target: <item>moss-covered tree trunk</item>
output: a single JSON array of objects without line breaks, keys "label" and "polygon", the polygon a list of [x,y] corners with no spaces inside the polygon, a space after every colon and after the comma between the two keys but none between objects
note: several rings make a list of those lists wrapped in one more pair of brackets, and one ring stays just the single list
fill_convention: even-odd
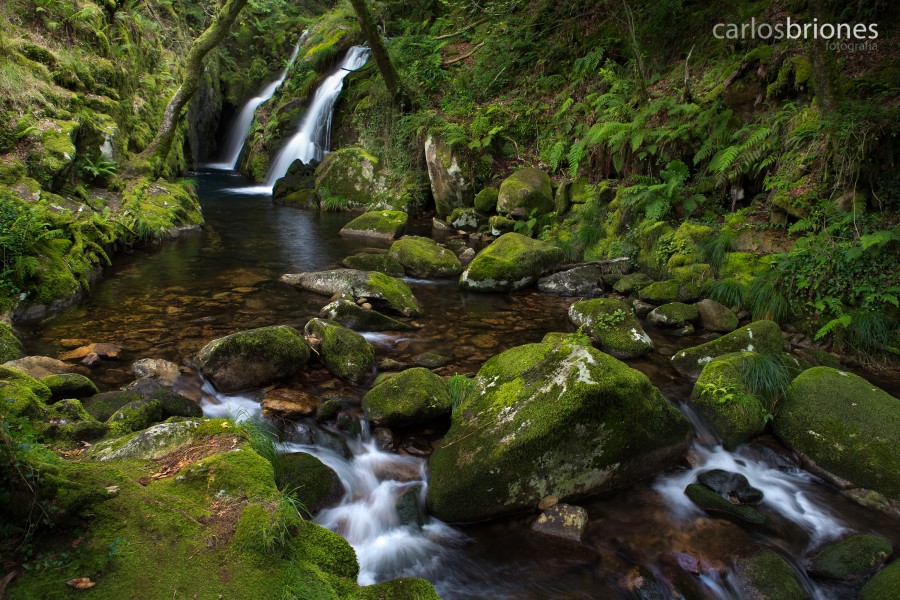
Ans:
[{"label": "moss-covered tree trunk", "polygon": [[[811,39],[809,43],[809,56],[812,67],[812,84],[823,114],[827,117],[835,116],[841,97],[841,74],[833,53],[827,49],[825,40]],[[811,14],[821,23],[830,21],[831,14],[827,10],[822,0],[813,0],[810,5]]]},{"label": "moss-covered tree trunk", "polygon": [[225,38],[238,15],[249,0],[224,0],[224,4],[218,12],[210,25],[194,42],[185,60],[185,69],[181,85],[170,100],[165,111],[158,131],[153,141],[130,165],[133,170],[148,174],[156,174],[164,164],[169,153],[183,110],[199,87],[203,68],[203,61],[207,54]]},{"label": "moss-covered tree trunk", "polygon": [[395,68],[385,47],[373,16],[365,0],[350,0],[355,12],[363,34],[371,49],[372,53],[395,107],[401,110],[408,110],[412,108],[410,99]]}]

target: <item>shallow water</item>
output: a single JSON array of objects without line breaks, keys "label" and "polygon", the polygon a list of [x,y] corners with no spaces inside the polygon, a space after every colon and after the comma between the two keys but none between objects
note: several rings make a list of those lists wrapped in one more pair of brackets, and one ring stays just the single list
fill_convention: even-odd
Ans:
[{"label": "shallow water", "polygon": [[[659,585],[657,598],[673,597],[672,588],[689,598],[738,598],[731,575],[733,560],[763,546],[775,547],[801,565],[821,543],[848,531],[876,531],[900,543],[898,522],[850,503],[833,488],[798,468],[775,440],[764,438],[731,454],[720,450],[699,421],[690,463],[634,488],[579,503],[591,514],[587,535],[580,547],[531,534],[531,515],[456,529],[431,519],[423,529],[409,528],[396,520],[392,504],[397,495],[416,484],[427,485],[422,458],[378,452],[367,437],[348,436],[354,459],[348,460],[320,446],[286,446],[315,454],[337,471],[350,492],[340,506],[322,512],[316,520],[346,535],[360,555],[362,583],[415,574],[432,580],[444,598],[513,598],[520,599],[629,597],[635,583],[652,575]],[[248,328],[277,324],[301,326],[329,301],[326,297],[303,292],[277,282],[282,273],[338,267],[341,259],[366,247],[387,247],[386,243],[339,236],[338,231],[353,215],[315,212],[273,205],[269,196],[227,191],[249,183],[236,174],[200,172],[195,176],[207,223],[205,230],[118,261],[83,305],[43,322],[29,324],[28,351],[56,357],[68,339],[118,343],[126,349],[122,361],[106,361],[90,373],[107,389],[132,381],[129,364],[138,358],[157,357],[188,365],[202,345],[214,338]],[[420,352],[435,351],[452,359],[439,373],[474,373],[484,360],[508,348],[541,339],[546,332],[565,330],[569,299],[531,291],[508,294],[477,294],[460,291],[455,281],[408,281],[425,310],[415,331],[366,334],[379,356],[411,363]],[[682,491],[699,470],[718,467],[741,471],[766,494],[763,509],[778,508],[786,527],[780,536],[750,532],[727,521],[707,517],[687,503]],[[258,394],[223,397],[193,374],[184,377],[209,416],[258,414]],[[664,356],[658,354],[628,363],[647,374],[671,402],[680,406],[690,394],[691,383],[675,373]],[[311,367],[291,385],[342,398],[346,406],[355,407],[366,390],[335,381],[322,367]],[[819,598],[852,597],[853,587],[807,583],[811,594]],[[403,481],[375,475],[385,464],[417,470],[416,479]],[[701,338],[679,339],[648,328],[657,343],[675,348],[697,343]],[[678,552],[698,558],[704,574],[692,576],[679,566]],[[439,429],[417,438],[426,444],[440,437]],[[412,232],[430,234],[428,223],[413,223]]]}]

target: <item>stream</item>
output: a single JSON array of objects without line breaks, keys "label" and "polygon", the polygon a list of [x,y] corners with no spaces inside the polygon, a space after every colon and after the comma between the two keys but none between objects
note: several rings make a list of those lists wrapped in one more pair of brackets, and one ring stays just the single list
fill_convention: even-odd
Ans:
[{"label": "stream", "polygon": [[[287,426],[282,451],[311,453],[336,472],[347,491],[339,504],[316,515],[315,521],[343,535],[358,552],[361,585],[409,575],[429,579],[444,599],[741,598],[733,561],[765,546],[774,547],[800,567],[825,543],[854,531],[879,533],[898,544],[900,532],[897,521],[852,503],[831,486],[801,469],[776,439],[764,436],[731,452],[724,451],[686,403],[693,383],[677,375],[665,355],[705,341],[699,336],[681,337],[644,325],[661,352],[628,363],[648,377],[693,422],[695,439],[683,465],[629,489],[580,502],[589,514],[588,532],[580,545],[541,536],[529,530],[534,514],[454,528],[424,514],[424,498],[428,483],[426,459],[446,430],[446,423],[421,431],[396,431],[398,452],[381,451],[358,410],[365,389],[338,381],[322,365],[310,364],[291,385],[324,398],[334,398],[355,415],[359,427],[325,430],[310,419]],[[207,417],[260,418],[259,392],[228,396],[220,394],[193,369],[192,359],[209,340],[243,330],[282,323],[302,328],[329,300],[279,283],[281,274],[337,268],[342,259],[365,248],[388,248],[387,241],[342,237],[338,232],[354,215],[283,208],[272,203],[271,187],[295,159],[321,159],[327,149],[332,108],[347,73],[364,65],[370,51],[354,46],[320,86],[296,132],[276,156],[265,185],[256,186],[228,168],[238,159],[255,108],[273,94],[283,75],[247,104],[234,129],[242,132],[229,141],[224,163],[193,174],[207,223],[203,230],[119,259],[82,305],[43,321],[23,325],[29,354],[53,356],[90,342],[112,342],[125,348],[120,359],[93,366],[92,379],[108,390],[133,381],[129,366],[139,358],[163,358],[189,367],[176,389],[200,402]],[[366,334],[378,357],[412,364],[420,354],[435,351],[450,362],[436,371],[441,375],[474,374],[485,360],[516,345],[540,341],[546,332],[567,330],[566,309],[575,299],[525,290],[507,295],[463,292],[455,282],[406,279],[424,309],[414,332]],[[776,532],[754,531],[702,513],[682,493],[700,472],[716,468],[741,473],[765,495],[759,509],[778,522]],[[804,581],[809,596],[820,600],[854,596],[851,584]],[[407,233],[440,237],[428,221],[411,221]]]}]

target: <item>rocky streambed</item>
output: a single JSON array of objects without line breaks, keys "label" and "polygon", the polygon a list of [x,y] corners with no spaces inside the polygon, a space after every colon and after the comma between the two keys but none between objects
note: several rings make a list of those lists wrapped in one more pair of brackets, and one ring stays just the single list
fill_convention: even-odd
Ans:
[{"label": "rocky streambed", "polygon": [[[780,598],[882,596],[884,586],[896,585],[897,563],[888,563],[899,540],[896,442],[900,412],[889,381],[883,391],[797,339],[766,320],[751,323],[679,281],[652,281],[623,260],[563,268],[558,250],[511,232],[494,241],[431,231],[430,224],[398,223],[395,214],[371,214],[348,225],[346,216],[273,207],[267,198],[228,192],[241,182],[235,175],[198,175],[207,230],[118,266],[85,304],[47,322],[27,325],[26,353],[51,357],[17,364],[35,377],[56,376],[46,384],[56,396],[82,399],[68,420],[86,422],[72,436],[135,432],[165,418],[259,414],[260,405],[281,428],[285,452],[312,454],[320,461],[298,467],[298,472],[325,472],[328,485],[313,499],[319,522],[345,536],[358,551],[361,584],[410,575],[427,578],[445,598],[748,597]],[[780,397],[770,396],[747,376],[768,367],[793,384]],[[393,241],[404,229],[416,237]]]}]

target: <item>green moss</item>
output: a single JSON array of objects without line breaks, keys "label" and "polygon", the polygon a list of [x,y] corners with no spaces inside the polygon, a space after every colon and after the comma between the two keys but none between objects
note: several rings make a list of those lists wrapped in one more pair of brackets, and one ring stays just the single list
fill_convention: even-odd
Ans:
[{"label": "green moss", "polygon": [[701,243],[712,234],[712,227],[685,221],[674,232],[671,237],[671,248],[673,252],[667,261],[667,266],[670,271],[675,268],[688,266],[702,261],[702,254],[700,248]]},{"label": "green moss", "polygon": [[631,295],[640,290],[652,284],[653,280],[646,274],[640,272],[624,275],[617,280],[613,287],[614,291],[626,295]]},{"label": "green moss", "polygon": [[223,492],[234,498],[263,499],[275,499],[279,497],[274,478],[274,471],[271,463],[245,445],[235,450],[214,455],[184,468],[179,474],[181,481],[178,485],[184,485],[203,490],[208,497],[213,497]]},{"label": "green moss", "polygon": [[563,256],[561,250],[545,242],[532,239],[517,233],[508,233],[501,236],[486,248],[482,250],[468,266],[459,279],[461,287],[477,291],[510,291],[523,288],[534,283],[545,270],[561,261]]},{"label": "green moss", "polygon": [[204,222],[198,199],[193,190],[178,183],[167,182],[162,180],[152,181],[145,177],[128,181],[122,200],[123,214],[127,216],[124,224],[142,238],[147,239],[166,237],[178,225],[198,225]]},{"label": "green moss", "polygon": [[654,348],[652,342],[645,332],[630,306],[619,300],[607,298],[600,298],[577,302],[571,305],[568,312],[569,320],[577,327],[581,327],[602,350],[618,358],[635,358],[648,353]]},{"label": "green moss", "polygon": [[110,435],[123,435],[135,431],[145,429],[154,423],[163,420],[163,411],[160,402],[156,400],[141,399],[129,403],[118,409],[107,421],[110,427]]},{"label": "green moss", "polygon": [[494,213],[497,207],[499,192],[498,188],[494,187],[487,187],[478,192],[474,199],[474,208],[483,215],[488,215]]},{"label": "green moss", "polygon": [[309,454],[300,452],[282,455],[275,464],[275,476],[279,489],[297,500],[309,514],[314,514],[328,505],[339,501],[344,491],[339,479],[335,472],[324,464],[317,458]]},{"label": "green moss", "polygon": [[345,539],[333,532],[308,521],[304,521],[300,524],[295,540],[295,551],[297,556],[302,557],[303,561],[310,563],[330,574],[348,579],[355,580],[359,572],[359,568],[355,552]]},{"label": "green moss", "polygon": [[0,184],[5,185],[14,185],[28,174],[25,164],[13,157],[9,156],[2,156],[0,159]]},{"label": "green moss", "polygon": [[670,268],[670,274],[676,279],[683,283],[688,283],[699,284],[709,280],[713,277],[712,267],[708,264],[704,263],[697,263],[684,266]]},{"label": "green moss", "polygon": [[51,390],[51,400],[57,400],[68,398],[82,398],[88,396],[92,396],[99,393],[97,386],[89,379],[83,375],[75,373],[64,373],[49,376],[42,378],[41,382]]},{"label": "green moss", "polygon": [[360,383],[370,376],[374,368],[375,360],[375,354],[373,348],[363,336],[356,332],[346,328],[333,321],[318,318],[314,318],[308,322],[305,328],[305,332],[309,339],[315,338],[319,345],[319,353],[320,357],[330,372],[338,377],[356,383]]},{"label": "green moss", "polygon": [[496,236],[508,233],[513,232],[515,227],[515,221],[506,217],[499,215],[494,215],[489,218],[488,225],[491,231],[491,234]]},{"label": "green moss", "polygon": [[527,218],[535,214],[546,214],[553,210],[554,206],[551,180],[545,172],[534,168],[526,168],[515,172],[504,180],[501,185],[498,193],[497,212],[503,214],[518,218]]},{"label": "green moss", "polygon": [[714,358],[735,352],[753,351],[773,355],[781,355],[784,343],[782,335],[778,325],[771,321],[761,320],[740,328],[717,339],[694,347],[688,348],[677,353],[671,359],[672,365],[682,374],[692,376],[699,375],[704,366]]},{"label": "green moss", "polygon": [[699,311],[696,306],[677,302],[661,305],[652,310],[648,317],[648,321],[658,326],[673,327],[682,327],[698,320],[700,316]]},{"label": "green moss", "polygon": [[97,421],[86,412],[79,400],[73,399],[59,400],[50,408],[48,424],[42,431],[45,436],[61,440],[72,441],[94,440],[107,434],[110,428],[108,424]]},{"label": "green moss", "polygon": [[340,401],[335,399],[330,399],[324,401],[318,408],[316,414],[316,422],[327,422],[335,419],[343,407]]},{"label": "green moss", "polygon": [[449,415],[451,408],[451,398],[443,379],[426,368],[419,367],[406,370],[377,385],[364,396],[362,406],[366,419],[376,426],[401,427],[424,424],[442,416]]},{"label": "green moss", "polygon": [[437,517],[453,522],[467,522],[509,512],[533,509],[541,498],[551,494],[563,499],[570,496],[599,492],[630,484],[681,453],[691,428],[682,415],[668,404],[644,375],[608,355],[586,346],[540,344],[516,347],[491,358],[480,368],[472,389],[453,412],[451,429],[429,461],[431,477],[427,494],[429,507]]},{"label": "green moss", "polygon": [[408,285],[402,280],[376,272],[371,272],[368,278],[368,286],[381,298],[385,300],[395,310],[406,316],[416,316],[422,313],[419,306]]},{"label": "green moss", "polygon": [[767,411],[760,398],[755,396],[742,377],[743,365],[748,358],[756,354],[752,352],[741,352],[720,356],[705,365],[693,389],[691,403],[721,440],[726,448],[733,449],[738,445],[763,431],[767,422]]},{"label": "green moss", "polygon": [[734,252],[726,254],[723,264],[719,270],[720,277],[724,279],[726,278],[735,280],[745,285],[749,285],[759,274],[767,269],[766,265],[761,262],[761,258],[755,254],[744,252]]},{"label": "green moss", "polygon": [[900,470],[900,455],[896,451],[897,441],[900,437],[900,400],[856,375],[827,367],[814,367],[803,372],[792,382],[774,422],[775,432],[792,447],[804,453],[823,468],[858,485],[878,491],[893,499],[900,499],[900,480],[895,476]]},{"label": "green moss", "polygon": [[231,419],[221,418],[215,418],[213,419],[204,419],[194,431],[193,435],[195,439],[199,440],[231,431],[235,429],[235,424]]},{"label": "green moss", "polygon": [[440,600],[431,583],[422,579],[412,578],[402,578],[360,588],[356,597],[361,600]]},{"label": "green moss", "polygon": [[859,596],[859,600],[894,600],[897,596],[897,590],[900,589],[900,560],[895,560],[890,564],[875,575],[861,590]]},{"label": "green moss", "polygon": [[475,232],[484,228],[489,220],[485,218],[482,214],[472,208],[454,208],[447,219],[448,223],[458,230],[470,232]]},{"label": "green moss", "polygon": [[375,208],[383,203],[386,185],[382,177],[378,174],[379,164],[378,158],[362,148],[343,148],[327,154],[316,170],[315,181],[317,195],[323,204],[337,203],[347,207]]},{"label": "green moss", "polygon": [[4,322],[0,321],[0,363],[11,361],[22,357],[24,352],[22,344],[9,324]]},{"label": "green moss", "polygon": [[747,597],[769,600],[806,600],[808,597],[794,570],[788,562],[774,551],[766,549],[751,557],[738,562],[738,568],[740,579]]},{"label": "green moss", "polygon": [[364,213],[346,224],[341,230],[342,235],[360,235],[391,239],[396,238],[401,235],[405,229],[408,217],[405,212],[384,210]]},{"label": "green moss", "polygon": [[366,271],[376,271],[392,277],[404,276],[404,268],[400,263],[386,254],[362,252],[345,258],[341,263],[348,268]]},{"label": "green moss", "polygon": [[414,237],[405,237],[391,245],[389,256],[401,264],[404,268],[407,274],[413,277],[428,278],[456,276],[461,273],[462,267],[455,254],[449,250],[440,246],[430,238]]},{"label": "green moss", "polygon": [[828,546],[816,554],[813,558],[810,570],[814,575],[833,579],[846,580],[855,580],[863,577],[873,569],[884,562],[892,554],[892,545],[886,538],[869,534],[857,534]]},{"label": "green moss", "polygon": [[83,403],[88,413],[96,419],[100,421],[106,421],[118,410],[127,404],[141,400],[141,395],[135,392],[119,391],[111,391],[98,394],[90,398],[85,399]]},{"label": "green moss", "polygon": [[655,282],[639,290],[638,297],[643,301],[658,305],[676,302],[693,302],[700,299],[700,289],[698,285],[693,283],[680,281],[676,279],[672,279],[664,281]]},{"label": "green moss", "polygon": [[51,390],[37,380],[17,370],[0,365],[0,414],[8,416],[23,416],[35,420],[44,419],[47,413],[47,408],[45,404],[51,397]]},{"label": "green moss", "polygon": [[541,343],[557,345],[562,344],[586,346],[590,346],[591,342],[590,337],[584,334],[577,332],[573,333],[555,332],[549,332],[541,339]]},{"label": "green moss", "polygon": [[692,483],[685,488],[684,493],[694,504],[706,511],[718,516],[725,516],[742,523],[758,526],[765,526],[768,522],[766,517],[756,509],[750,506],[735,504],[704,485]]}]

